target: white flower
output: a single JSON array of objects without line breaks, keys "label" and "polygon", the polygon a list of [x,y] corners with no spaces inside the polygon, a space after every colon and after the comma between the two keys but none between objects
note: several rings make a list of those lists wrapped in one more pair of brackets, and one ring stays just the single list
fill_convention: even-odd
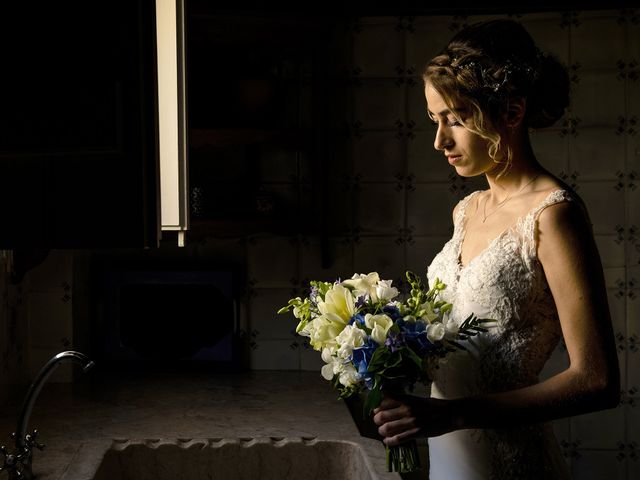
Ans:
[{"label": "white flower", "polygon": [[340,284],[334,286],[326,292],[324,302],[318,302],[318,310],[325,316],[329,318],[333,321],[340,321],[345,325],[347,324],[355,312],[355,300],[351,291]]},{"label": "white flower", "polygon": [[436,322],[428,325],[427,328],[427,339],[433,343],[441,341],[444,338],[446,330],[444,325],[440,322]]},{"label": "white flower", "polygon": [[339,373],[339,381],[343,386],[347,387],[351,386],[355,384],[360,380],[360,376],[352,364],[348,363],[343,365],[341,370]]},{"label": "white flower", "polygon": [[452,340],[456,338],[459,332],[459,327],[453,319],[448,319],[445,323],[445,338],[449,340]]},{"label": "white flower", "polygon": [[433,310],[432,305],[428,302],[426,302],[420,306],[420,310],[425,310],[425,312],[420,318],[425,321],[425,322],[430,323],[437,319],[439,315]]},{"label": "white flower", "polygon": [[385,314],[374,315],[370,314],[365,314],[365,325],[372,330],[371,334],[371,338],[379,344],[383,344],[387,338],[387,334],[393,323],[392,319]]},{"label": "white flower", "polygon": [[332,380],[334,376],[337,372],[339,365],[338,359],[335,356],[335,348],[330,347],[322,348],[321,359],[327,364],[322,367],[321,372],[322,376],[327,380]]},{"label": "white flower", "polygon": [[337,353],[339,358],[347,359],[351,356],[354,348],[363,346],[366,338],[366,335],[364,331],[358,327],[351,325],[347,325],[338,336],[336,340],[339,346]]},{"label": "white flower", "polygon": [[309,337],[311,346],[316,350],[321,350],[327,347],[336,346],[337,344],[336,339],[345,327],[345,325],[339,319],[337,320],[333,317],[321,315],[303,327],[303,329],[299,332],[301,335]]},{"label": "white flower", "polygon": [[377,301],[376,285],[380,280],[378,272],[372,272],[368,274],[354,274],[352,278],[342,282],[342,284],[352,287],[357,298],[358,296],[365,295],[369,295],[373,301]]},{"label": "white flower", "polygon": [[396,288],[391,286],[393,280],[380,280],[377,284],[375,288],[376,295],[379,300],[390,300],[396,297],[400,293]]}]

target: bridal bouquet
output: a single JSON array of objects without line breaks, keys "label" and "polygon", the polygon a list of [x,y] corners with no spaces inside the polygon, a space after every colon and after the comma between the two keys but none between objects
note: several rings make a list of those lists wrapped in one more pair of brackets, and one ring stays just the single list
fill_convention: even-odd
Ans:
[{"label": "bridal bouquet", "polygon": [[[377,272],[353,275],[351,279],[333,282],[310,281],[310,296],[303,299],[299,297],[290,300],[278,313],[291,311],[299,321],[296,330],[298,334],[309,338],[310,345],[320,353],[325,364],[321,371],[323,377],[332,382],[339,391],[341,399],[366,390],[365,412],[368,416],[382,401],[384,391],[399,393],[412,390],[417,382],[428,382],[427,366],[429,362],[452,351],[465,348],[458,342],[486,330],[484,325],[488,320],[471,315],[459,326],[448,318],[453,305],[437,297],[447,286],[437,279],[429,291],[424,288],[419,277],[408,270],[406,277],[411,288],[409,296],[403,301],[397,300],[399,293],[390,280],[381,280]],[[389,471],[408,472],[419,467],[417,444],[413,441],[396,447],[387,447],[387,464]]]}]

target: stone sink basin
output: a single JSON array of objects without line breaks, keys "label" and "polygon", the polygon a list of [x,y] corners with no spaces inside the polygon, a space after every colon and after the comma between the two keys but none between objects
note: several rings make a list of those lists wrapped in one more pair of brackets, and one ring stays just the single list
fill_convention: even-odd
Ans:
[{"label": "stone sink basin", "polygon": [[276,480],[328,480],[373,480],[377,478],[361,446],[353,442],[341,440],[323,440],[315,438],[275,438],[270,438],[147,440],[117,440],[108,445],[81,448],[63,478],[67,480]]}]

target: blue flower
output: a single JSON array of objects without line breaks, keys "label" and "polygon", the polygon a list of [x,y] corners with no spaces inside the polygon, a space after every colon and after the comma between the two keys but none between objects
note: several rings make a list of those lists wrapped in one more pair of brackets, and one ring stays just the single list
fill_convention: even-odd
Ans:
[{"label": "blue flower", "polygon": [[385,346],[387,346],[392,353],[406,346],[405,336],[402,332],[398,332],[390,331],[387,338],[385,342]]},{"label": "blue flower", "polygon": [[403,335],[407,345],[415,351],[419,356],[423,356],[428,352],[437,347],[433,343],[429,341],[427,337],[426,325],[423,321],[407,322],[403,320],[399,320],[397,323]]},{"label": "blue flower", "polygon": [[383,312],[387,314],[394,322],[395,322],[403,317],[400,313],[399,309],[394,305],[387,305],[383,307]]},{"label": "blue flower", "polygon": [[353,325],[355,323],[360,324],[358,325],[364,326],[365,324],[365,316],[360,313],[358,313],[353,315],[350,319],[348,323],[349,325]]},{"label": "blue flower", "polygon": [[373,377],[368,371],[368,366],[375,351],[379,345],[371,339],[368,339],[366,343],[361,347],[354,348],[351,357],[354,365],[360,376],[365,379],[365,384],[369,390],[373,387]]}]

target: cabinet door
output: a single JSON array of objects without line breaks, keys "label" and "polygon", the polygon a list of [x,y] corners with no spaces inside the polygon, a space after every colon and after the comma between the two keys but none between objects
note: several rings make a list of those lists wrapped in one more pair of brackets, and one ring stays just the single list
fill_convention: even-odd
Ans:
[{"label": "cabinet door", "polygon": [[0,249],[33,246],[56,248],[155,246],[158,238],[155,46],[155,4],[153,0],[74,0],[61,2],[4,2],[0,9],[0,57],[2,61],[0,80]]}]

